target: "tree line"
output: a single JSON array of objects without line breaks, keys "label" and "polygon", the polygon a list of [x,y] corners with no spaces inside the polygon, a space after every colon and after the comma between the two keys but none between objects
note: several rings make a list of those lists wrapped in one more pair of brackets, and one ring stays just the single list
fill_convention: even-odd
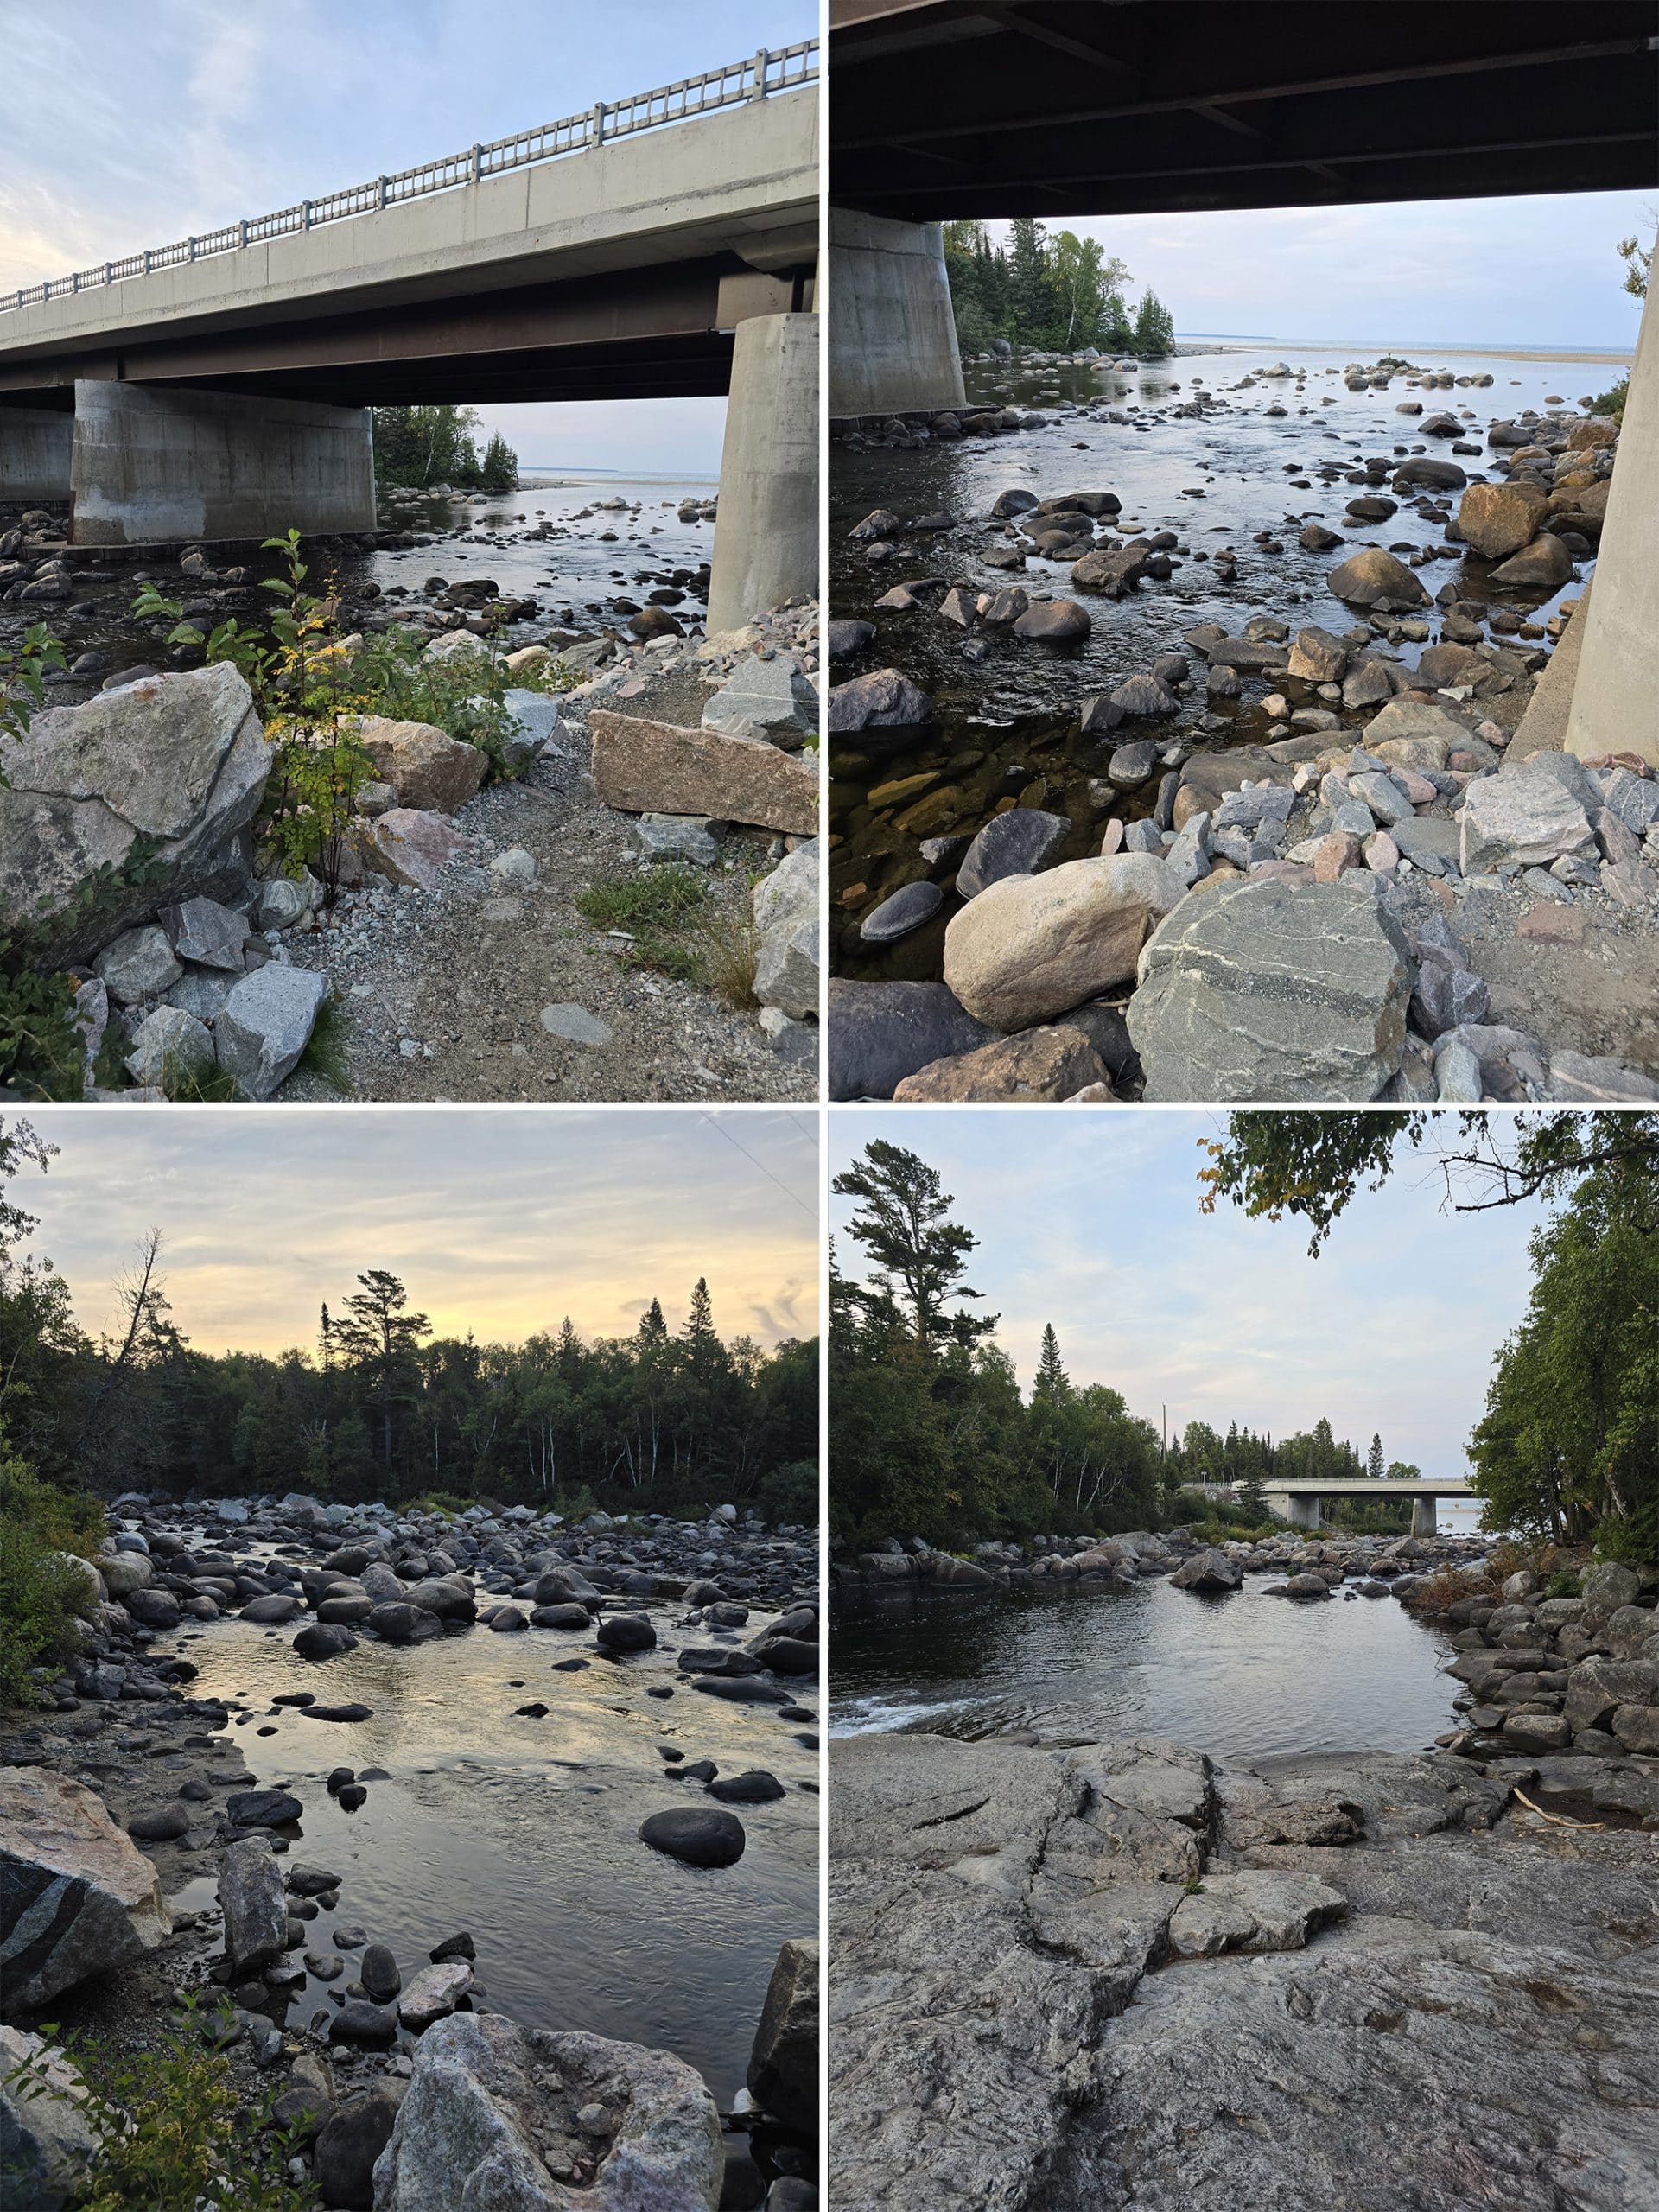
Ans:
[{"label": "tree line", "polygon": [[376,480],[379,486],[421,489],[446,484],[456,489],[506,492],[518,488],[518,458],[499,431],[490,437],[480,457],[474,440],[480,419],[474,410],[450,404],[379,407],[372,410],[372,438]]},{"label": "tree line", "polygon": [[[1225,1434],[1199,1421],[1167,1440],[1111,1388],[1072,1380],[1055,1329],[1045,1327],[1035,1382],[1026,1395],[967,1274],[978,1239],[959,1219],[937,1173],[915,1154],[876,1140],[832,1187],[857,1203],[848,1229],[868,1262],[864,1280],[847,1279],[832,1255],[830,1368],[832,1526],[853,1542],[914,1534],[944,1545],[1041,1533],[1109,1533],[1189,1514],[1192,1484],[1230,1484],[1243,1519],[1264,1521],[1268,1479],[1412,1479],[1420,1469],[1387,1456],[1379,1433],[1363,1452],[1325,1420],[1279,1440],[1232,1423]],[[1467,1444],[1471,1484],[1490,1530],[1529,1535],[1643,1563],[1659,1558],[1659,1114],[1522,1113],[1497,1128],[1484,1116],[1461,1116],[1459,1140],[1445,1135],[1452,1116],[1373,1110],[1367,1114],[1234,1114],[1200,1180],[1205,1211],[1224,1199],[1255,1215],[1307,1219],[1317,1258],[1357,1189],[1386,1179],[1401,1148],[1437,1137],[1453,1211],[1483,1211],[1541,1199],[1553,1210],[1529,1240],[1531,1280],[1526,1317],[1495,1353],[1485,1409]],[[1340,1526],[1378,1529],[1406,1523],[1396,1501],[1344,1501],[1330,1516]]]},{"label": "tree line", "polygon": [[592,1509],[674,1512],[753,1502],[766,1519],[810,1522],[817,1515],[817,1344],[790,1340],[768,1353],[745,1335],[721,1335],[705,1281],[696,1284],[683,1324],[672,1330],[655,1297],[630,1335],[583,1337],[570,1320],[514,1344],[438,1334],[397,1275],[371,1267],[320,1313],[316,1344],[281,1351],[207,1353],[189,1343],[171,1316],[160,1237],[153,1236],[115,1287],[118,1325],[94,1338],[79,1325],[64,1279],[26,1248],[32,1221],[3,1195],[9,1173],[48,1163],[51,1150],[23,1123],[0,1128],[0,1449],[48,1482],[107,1497],[129,1488],[211,1493],[302,1491],[343,1502],[487,1498],[570,1513]]},{"label": "tree line", "polygon": [[1158,359],[1168,356],[1174,346],[1173,317],[1148,287],[1132,316],[1123,295],[1131,274],[1122,260],[1106,255],[1101,242],[1064,230],[1050,234],[1034,218],[1017,218],[1009,224],[1007,244],[994,241],[983,223],[962,219],[944,225],[944,247],[959,349],[965,353],[985,353],[999,338],[1021,348],[1072,353],[1090,346],[1109,353]]}]

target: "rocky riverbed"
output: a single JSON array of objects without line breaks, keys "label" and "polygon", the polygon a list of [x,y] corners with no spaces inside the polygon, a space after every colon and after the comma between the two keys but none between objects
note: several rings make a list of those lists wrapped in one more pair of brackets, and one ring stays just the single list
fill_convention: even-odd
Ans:
[{"label": "rocky riverbed", "polygon": [[980,370],[969,413],[855,427],[832,465],[832,1096],[1202,1099],[1648,1097],[1659,1062],[1650,1011],[1659,976],[1659,799],[1649,733],[1631,732],[1630,751],[1586,765],[1560,752],[1562,715],[1528,709],[1589,575],[1617,448],[1617,426],[1546,391],[1495,416],[1455,389],[1492,384],[1489,370],[1233,359],[1212,383],[1186,361],[1126,377],[1086,359]]},{"label": "rocky riverbed", "polygon": [[[395,629],[426,639],[425,658],[477,668],[505,695],[508,779],[485,785],[486,753],[430,725],[366,716],[355,734],[373,760],[332,887],[251,855],[248,831],[265,802],[273,756],[245,685],[232,667],[188,668],[198,649],[163,647],[124,613],[141,575],[210,625],[258,601],[257,549],[184,549],[177,555],[84,556],[64,546],[60,519],[35,512],[0,538],[28,579],[0,592],[0,604],[78,639],[71,614],[114,623],[113,643],[79,651],[21,741],[0,741],[10,791],[0,791],[0,890],[21,914],[42,908],[58,918],[44,950],[80,976],[87,1091],[162,1092],[226,1077],[248,1097],[380,1098],[788,1098],[816,1095],[818,980],[816,779],[817,615],[812,605],[791,606],[713,640],[696,627],[692,582],[582,610],[587,629],[547,628],[542,606],[487,575],[381,586],[369,572],[384,561],[433,565],[432,537],[393,531],[373,542],[417,550],[340,553],[339,656],[348,669],[354,644]],[[626,880],[664,861],[706,874],[705,937],[725,950],[723,991],[631,963],[632,934],[594,927],[576,903],[598,878]],[[328,1065],[301,1065],[324,1004],[335,1007]],[[516,535],[544,550],[547,524]],[[695,502],[682,534],[708,517]]]},{"label": "rocky riverbed", "polygon": [[1224,1603],[1249,1573],[1277,1574],[1287,1603],[1389,1591],[1450,1637],[1471,1711],[1432,1751],[1217,1759],[1168,1738],[1103,1738],[1063,1723],[969,1741],[916,1731],[837,1738],[832,1753],[830,2076],[833,2201],[852,2209],[913,2202],[918,2185],[939,2205],[1082,2208],[1267,2205],[1398,2212],[1551,2204],[1578,2212],[1643,2212],[1659,2201],[1659,2100],[1647,2053],[1659,1981],[1659,1645],[1652,1583],[1611,1564],[1585,1572],[1576,1596],[1554,1598],[1525,1571],[1495,1586],[1489,1561],[1466,1540],[1284,1539],[1216,1550],[1138,1535],[1086,1547],[1058,1542],[929,1570],[925,1550],[870,1554],[855,1564],[858,1585],[1040,1579],[1084,1586],[1166,1573],[1200,1603]]},{"label": "rocky riverbed", "polygon": [[521,1509],[447,1517],[265,1499],[180,1508],[137,1497],[118,1502],[97,1619],[74,1665],[43,1686],[47,1711],[11,1716],[0,1772],[0,1850],[7,1865],[6,2014],[21,2035],[45,2018],[141,2048],[176,2024],[223,2048],[251,2104],[271,2090],[306,2137],[300,2170],[327,2204],[410,2208],[454,2202],[483,2152],[458,2120],[464,2107],[525,2167],[526,2204],[615,2200],[627,2173],[653,2174],[665,2207],[810,2206],[816,2156],[817,1851],[816,1554],[810,1533],[737,1522],[563,1524]]}]

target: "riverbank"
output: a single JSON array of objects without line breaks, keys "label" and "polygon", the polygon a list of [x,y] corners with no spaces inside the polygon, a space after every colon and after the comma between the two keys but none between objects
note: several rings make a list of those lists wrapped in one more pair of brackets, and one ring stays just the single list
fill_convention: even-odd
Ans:
[{"label": "riverbank", "polygon": [[[1053,359],[976,370],[972,405],[948,417],[847,424],[832,467],[832,1095],[838,1097],[1452,1100],[1648,1097],[1659,1069],[1648,982],[1659,983],[1659,882],[1650,748],[1582,765],[1525,712],[1593,561],[1618,427],[1576,410],[1536,367],[1511,380],[1518,396],[1483,423],[1472,404],[1395,395],[1495,384],[1498,371],[1275,359],[1267,351],[1228,363],[1224,384],[1190,372]],[[1440,561],[1459,564],[1437,592],[1423,572]]]},{"label": "riverbank", "polygon": [[[810,1533],[716,1516],[707,1523],[590,1522],[576,1531],[523,1509],[442,1515],[295,1499],[118,1504],[99,1613],[80,1657],[44,1686],[46,1710],[10,1716],[0,1772],[0,1829],[15,1869],[36,1864],[55,1820],[51,1865],[89,1875],[94,1897],[30,1949],[26,1987],[10,1928],[7,2018],[29,2029],[46,2018],[142,2053],[177,2027],[223,2050],[250,2114],[273,2091],[303,2123],[299,2175],[326,2204],[369,2204],[378,2156],[460,2193],[439,2063],[483,2064],[467,2037],[521,2038],[526,2066],[581,2063],[601,2105],[622,2101],[631,2123],[575,2128],[551,2107],[516,2116],[554,2182],[601,2181],[607,2158],[651,2133],[678,2142],[664,2202],[794,2207],[815,2168],[816,2061],[805,2050],[816,1967],[817,1774],[815,1548]],[[121,1882],[129,1907],[92,1909]]]},{"label": "riverbank", "polygon": [[[817,609],[793,605],[711,639],[696,625],[707,566],[639,569],[651,594],[562,607],[551,629],[523,562],[549,562],[551,538],[666,531],[613,493],[558,525],[448,531],[455,563],[488,558],[499,575],[431,575],[433,533],[382,531],[372,543],[303,549],[324,601],[308,666],[332,674],[331,700],[361,751],[325,853],[308,843],[293,788],[315,769],[267,736],[277,716],[226,659],[202,669],[200,635],[263,606],[261,550],[190,549],[86,557],[66,547],[53,517],[35,512],[0,541],[24,581],[4,591],[6,638],[39,620],[67,639],[67,666],[47,672],[47,709],[0,747],[15,798],[0,793],[0,882],[22,911],[45,910],[40,952],[85,986],[76,1004],[84,1095],[194,1096],[203,1089],[276,1099],[807,1099],[817,1090],[816,768]],[[109,761],[179,752],[194,806],[165,791],[117,792]],[[197,640],[168,645],[172,617],[140,623],[127,611],[141,581],[181,604]],[[706,524],[712,502],[667,509],[683,536]],[[77,793],[73,837],[43,831]],[[379,582],[375,573],[414,562],[425,581]],[[267,967],[292,971],[243,988],[238,979]],[[326,1048],[305,1057],[325,1007]],[[234,1040],[219,1035],[232,989]]]},{"label": "riverbank", "polygon": [[[1653,1582],[1612,1564],[1571,1575],[1573,1595],[1522,1569],[1499,1584],[1472,1540],[1277,1539],[1205,1548],[1168,1535],[983,1548],[973,1562],[887,1549],[841,1563],[842,1597],[915,1592],[912,1636],[925,1642],[957,1607],[1071,1592],[1058,1695],[1040,1726],[1011,1729],[966,1710],[898,1732],[836,1735],[832,1750],[830,2070],[833,2198],[853,2212],[909,2204],[923,2184],[932,2204],[1119,2212],[1140,2206],[1425,2212],[1550,2202],[1598,2212],[1650,2206],[1659,2158],[1659,2104],[1644,2054],[1659,1984],[1659,1626]],[[1390,1593],[1443,1640],[1464,1717],[1432,1750],[1209,1756],[1197,1734],[1107,1736],[1090,1726],[1078,1675],[1137,1664],[1091,1624],[1136,1581],[1163,1580],[1202,1622],[1232,1623],[1248,1574],[1281,1574],[1287,1608]],[[1268,1731],[1296,1687],[1260,1649],[1231,1656]],[[1325,1666],[1366,1664],[1359,1638],[1339,1657],[1344,1625],[1371,1616],[1340,1611]]]}]

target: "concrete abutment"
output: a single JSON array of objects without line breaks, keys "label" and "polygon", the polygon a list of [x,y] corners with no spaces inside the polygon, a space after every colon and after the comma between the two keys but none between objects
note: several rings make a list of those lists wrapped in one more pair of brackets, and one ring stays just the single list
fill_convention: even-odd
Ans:
[{"label": "concrete abutment", "polygon": [[832,312],[830,351],[830,411],[833,418],[963,408],[966,401],[939,223],[899,222],[832,207],[830,211]]},{"label": "concrete abutment", "polygon": [[114,382],[77,381],[70,485],[73,543],[88,547],[267,537],[296,527],[307,536],[362,532],[376,528],[371,411],[306,401]]},{"label": "concrete abutment", "polygon": [[819,319],[816,314],[791,312],[748,317],[737,325],[724,436],[707,623],[709,635],[736,629],[770,608],[817,595],[818,588],[819,379]]},{"label": "concrete abutment", "polygon": [[10,405],[0,407],[0,502],[62,504],[70,497],[73,416],[69,412]]}]

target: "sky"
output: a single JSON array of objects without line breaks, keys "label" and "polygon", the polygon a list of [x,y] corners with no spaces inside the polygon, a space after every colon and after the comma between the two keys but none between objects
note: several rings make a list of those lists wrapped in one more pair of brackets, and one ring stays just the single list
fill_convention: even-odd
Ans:
[{"label": "sky", "polygon": [[[1166,1406],[1171,1433],[1200,1419],[1224,1433],[1230,1421],[1281,1437],[1310,1427],[1322,1414],[1363,1453],[1375,1431],[1387,1454],[1439,1477],[1465,1474],[1465,1441],[1483,1411],[1493,1353],[1523,1314],[1529,1283],[1525,1240],[1543,1213],[1530,1205],[1478,1215],[1448,1216],[1429,1154],[1405,1151],[1382,1192],[1354,1198],[1317,1262],[1307,1257],[1308,1225],[1251,1219],[1230,1205],[1206,1217],[1199,1211],[1200,1142],[1224,1134],[1224,1116],[1202,1110],[1061,1111],[864,1110],[831,1113],[829,1167],[833,1177],[878,1136],[918,1153],[957,1199],[950,1214],[980,1238],[966,1281],[985,1295],[978,1310],[1002,1314],[999,1337],[1029,1389],[1046,1321],[1053,1323],[1073,1382],[1109,1384],[1156,1426]],[[864,1274],[862,1249],[844,1233],[855,1202],[831,1198],[831,1228],[842,1270],[855,1279]]]},{"label": "sky", "polygon": [[[285,0],[276,8],[202,0],[0,0],[0,54],[28,65],[0,67],[0,289],[14,289],[292,203],[692,75],[760,49],[795,44],[817,30],[817,0]],[[711,476],[718,473],[725,400],[700,398],[481,408],[485,436],[499,427],[524,464]]]},{"label": "sky", "polygon": [[1063,219],[1049,226],[1096,238],[1131,270],[1130,298],[1150,287],[1173,313],[1177,333],[1404,346],[1458,344],[1578,351],[1633,349],[1642,304],[1621,289],[1624,270],[1615,246],[1632,234],[1650,246],[1659,219],[1659,190],[1106,218]]},{"label": "sky", "polygon": [[130,1109],[119,1114],[31,1109],[28,1120],[60,1150],[45,1173],[20,1171],[8,1194],[40,1224],[30,1246],[68,1280],[80,1325],[94,1335],[114,1320],[112,1286],[151,1227],[164,1231],[163,1269],[175,1322],[200,1351],[315,1348],[320,1304],[338,1305],[371,1268],[396,1273],[439,1332],[515,1343],[569,1316],[584,1337],[628,1333],[653,1294],[677,1327],[696,1278],[706,1275],[721,1335],[749,1335],[766,1348],[818,1327],[818,1147],[814,1115],[770,1109],[718,1114],[639,1110],[353,1109]]}]

